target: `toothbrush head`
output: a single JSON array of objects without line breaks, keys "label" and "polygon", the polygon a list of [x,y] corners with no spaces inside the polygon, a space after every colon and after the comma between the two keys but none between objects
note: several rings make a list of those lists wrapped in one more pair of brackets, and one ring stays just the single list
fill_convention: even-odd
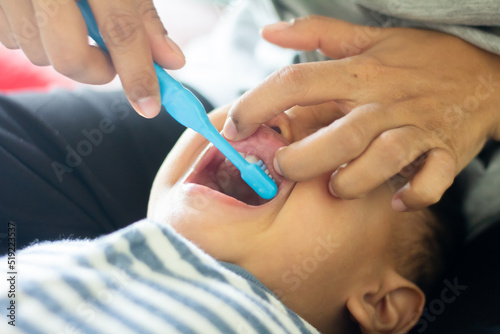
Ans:
[{"label": "toothbrush head", "polygon": [[277,193],[278,189],[277,185],[270,176],[269,172],[266,166],[260,159],[257,163],[248,163],[244,168],[240,169],[242,178],[258,195],[264,199],[269,200],[275,197]]}]

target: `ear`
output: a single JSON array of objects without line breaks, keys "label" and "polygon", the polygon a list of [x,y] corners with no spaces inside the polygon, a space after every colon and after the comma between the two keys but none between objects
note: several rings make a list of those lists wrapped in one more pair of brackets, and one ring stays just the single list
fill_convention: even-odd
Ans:
[{"label": "ear", "polygon": [[425,295],[417,286],[395,272],[392,272],[386,276],[381,284],[366,288],[358,294],[353,295],[348,298],[346,305],[353,318],[359,323],[361,331],[365,334],[386,333],[406,333],[415,325],[421,314],[425,303]]}]

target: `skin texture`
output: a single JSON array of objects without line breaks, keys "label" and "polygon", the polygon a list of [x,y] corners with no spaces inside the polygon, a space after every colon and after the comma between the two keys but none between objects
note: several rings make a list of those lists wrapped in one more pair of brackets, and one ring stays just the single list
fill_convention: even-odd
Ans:
[{"label": "skin texture", "polygon": [[[456,176],[477,154],[488,139],[500,140],[500,93],[500,57],[481,50],[455,37],[437,32],[412,29],[367,27],[319,16],[311,16],[295,20],[291,23],[281,22],[264,28],[261,35],[268,41],[282,47],[308,51],[317,50],[335,60],[294,65],[280,69],[267,78],[262,84],[243,95],[232,108],[224,128],[224,135],[231,140],[240,140],[252,134],[258,126],[295,105],[308,106],[333,101],[346,116],[341,121],[329,124],[316,133],[277,152],[274,163],[284,176],[293,180],[307,180],[330,171],[329,187],[331,194],[344,199],[361,198],[397,173],[406,174],[411,180],[392,197],[392,207],[399,211],[419,209],[437,202]],[[347,162],[346,168],[337,169]]]},{"label": "skin texture", "polygon": [[[154,182],[149,203],[148,218],[170,224],[180,233],[217,259],[237,264],[248,270],[275,293],[283,302],[324,333],[346,333],[349,323],[346,308],[365,333],[405,333],[417,320],[423,308],[425,297],[419,288],[399,274],[395,268],[392,248],[394,238],[403,233],[410,233],[408,229],[418,216],[419,212],[400,212],[392,210],[389,200],[393,193],[386,183],[361,199],[347,201],[332,197],[325,186],[330,176],[329,172],[295,184],[285,191],[281,188],[275,200],[261,207],[247,208],[238,207],[201,193],[186,193],[183,183],[209,143],[200,136],[189,129],[180,139],[163,164]],[[283,137],[291,143],[301,140],[342,114],[332,102],[306,108],[296,107],[274,118],[266,125],[279,128]],[[211,113],[211,121],[220,131],[228,111],[228,107]]]},{"label": "skin texture", "polygon": [[71,0],[0,0],[0,42],[8,48],[13,49],[21,48],[33,64],[43,66],[51,65],[60,73],[79,82],[91,84],[103,84],[112,80],[118,72],[127,97],[136,110],[145,117],[154,117],[159,113],[161,102],[158,83],[153,65],[153,60],[165,68],[178,69],[184,65],[185,60],[181,50],[168,36],[151,0],[88,0],[110,53],[110,57],[100,48],[89,45],[86,25],[75,1]]}]

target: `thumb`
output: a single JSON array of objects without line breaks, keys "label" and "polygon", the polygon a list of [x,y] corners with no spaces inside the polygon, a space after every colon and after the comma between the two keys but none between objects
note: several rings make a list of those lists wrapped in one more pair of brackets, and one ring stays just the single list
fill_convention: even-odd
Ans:
[{"label": "thumb", "polygon": [[319,50],[328,57],[335,59],[339,59],[357,55],[367,50],[383,38],[386,32],[383,28],[357,25],[347,22],[327,17],[314,15],[296,19],[291,22],[280,22],[266,26],[261,31],[262,37],[269,42],[282,47],[305,51]]}]

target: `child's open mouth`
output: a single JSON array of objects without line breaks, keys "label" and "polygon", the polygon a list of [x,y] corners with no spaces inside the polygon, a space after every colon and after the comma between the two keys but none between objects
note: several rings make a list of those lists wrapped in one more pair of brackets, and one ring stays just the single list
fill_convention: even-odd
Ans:
[{"label": "child's open mouth", "polygon": [[[186,180],[187,183],[193,183],[204,186],[251,206],[258,206],[269,202],[271,200],[266,200],[262,198],[249,186],[242,179],[239,171],[216,147],[211,146],[197,163],[193,171]],[[242,141],[229,143],[249,162],[254,163],[261,159],[266,166],[270,176],[277,184],[279,194],[280,186],[284,181],[283,177],[276,173],[273,166],[273,161],[275,153],[279,148],[286,145],[285,140],[276,132],[266,126],[261,126],[253,135]]]}]

